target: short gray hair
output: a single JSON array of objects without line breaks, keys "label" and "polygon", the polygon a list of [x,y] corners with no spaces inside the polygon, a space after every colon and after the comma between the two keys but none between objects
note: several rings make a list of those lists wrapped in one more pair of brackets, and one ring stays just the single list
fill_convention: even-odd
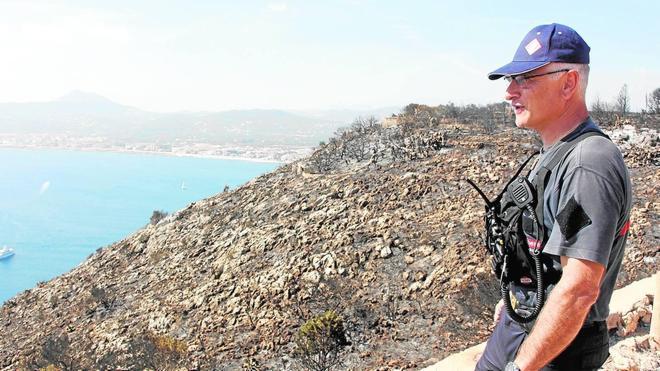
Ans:
[{"label": "short gray hair", "polygon": [[558,62],[552,64],[560,69],[566,69],[575,70],[578,72],[579,76],[580,93],[582,98],[586,98],[586,91],[588,83],[589,73],[590,68],[588,64],[568,63]]}]

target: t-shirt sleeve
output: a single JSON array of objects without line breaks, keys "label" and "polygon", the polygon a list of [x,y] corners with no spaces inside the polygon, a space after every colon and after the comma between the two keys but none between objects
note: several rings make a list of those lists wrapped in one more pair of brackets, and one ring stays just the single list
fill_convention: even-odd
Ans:
[{"label": "t-shirt sleeve", "polygon": [[553,227],[543,252],[551,254],[592,261],[607,266],[611,247],[616,236],[617,225],[621,208],[621,202],[620,193],[609,180],[598,172],[578,165],[571,173],[566,174],[560,189],[555,191],[560,192],[558,207]]}]

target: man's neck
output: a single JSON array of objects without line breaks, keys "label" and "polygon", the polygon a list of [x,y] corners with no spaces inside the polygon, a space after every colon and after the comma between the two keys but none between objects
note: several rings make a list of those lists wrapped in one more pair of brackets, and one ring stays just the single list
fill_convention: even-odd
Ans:
[{"label": "man's neck", "polygon": [[543,147],[546,149],[553,145],[576,129],[579,125],[585,121],[589,115],[586,105],[581,104],[574,107],[567,107],[568,109],[564,110],[562,114],[553,121],[551,126],[542,131],[538,132],[543,143]]}]

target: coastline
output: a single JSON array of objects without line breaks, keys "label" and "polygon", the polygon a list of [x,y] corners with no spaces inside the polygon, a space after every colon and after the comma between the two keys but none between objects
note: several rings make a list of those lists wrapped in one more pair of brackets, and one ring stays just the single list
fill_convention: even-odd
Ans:
[{"label": "coastline", "polygon": [[[159,156],[182,157],[187,157],[218,160],[230,160],[254,162],[265,163],[284,164],[292,162],[304,156],[287,160],[279,160],[268,157],[257,157],[235,156],[220,155],[205,153],[191,153],[175,151],[142,150],[138,149],[124,149],[115,147],[111,148],[103,147],[82,147],[60,146],[35,145],[15,144],[10,144],[0,143],[0,148],[34,150],[46,149],[51,150],[76,151],[85,152],[101,152],[131,154],[139,154]],[[260,149],[265,151],[267,149]],[[296,149],[301,150],[301,148]]]}]

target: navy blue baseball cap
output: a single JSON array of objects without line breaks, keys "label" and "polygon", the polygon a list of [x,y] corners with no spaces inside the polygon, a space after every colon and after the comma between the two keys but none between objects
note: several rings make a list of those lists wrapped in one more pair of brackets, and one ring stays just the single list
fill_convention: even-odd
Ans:
[{"label": "navy blue baseball cap", "polygon": [[554,23],[547,25],[541,25],[534,28],[527,34],[520,44],[515,54],[512,62],[488,74],[489,80],[495,80],[504,76],[517,75],[531,71],[544,66],[552,62],[560,62],[569,63],[588,64],[590,48],[578,33],[570,27],[563,25]]}]

